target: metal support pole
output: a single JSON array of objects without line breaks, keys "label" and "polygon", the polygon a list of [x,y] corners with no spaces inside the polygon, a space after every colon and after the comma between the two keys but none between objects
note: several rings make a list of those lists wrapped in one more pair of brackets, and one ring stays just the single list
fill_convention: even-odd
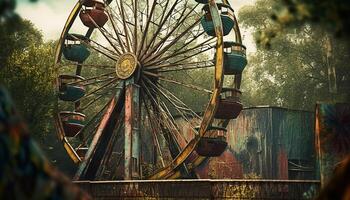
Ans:
[{"label": "metal support pole", "polygon": [[125,106],[125,139],[124,148],[125,152],[124,157],[125,155],[124,172],[124,180],[133,180],[141,178],[140,169],[140,160],[141,156],[140,143],[140,112],[139,93],[140,89],[139,85],[135,84],[133,78],[127,81],[126,87]]}]

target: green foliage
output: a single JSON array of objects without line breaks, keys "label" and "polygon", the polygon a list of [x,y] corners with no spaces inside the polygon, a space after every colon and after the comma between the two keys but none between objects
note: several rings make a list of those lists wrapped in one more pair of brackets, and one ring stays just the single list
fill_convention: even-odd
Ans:
[{"label": "green foliage", "polygon": [[0,83],[5,85],[12,95],[18,107],[21,112],[28,123],[31,130],[36,136],[42,136],[46,134],[52,126],[51,122],[53,107],[53,100],[55,97],[53,91],[54,72],[53,64],[54,46],[53,42],[44,43],[40,32],[34,28],[30,22],[23,20],[19,20],[19,23],[14,26],[4,26],[1,30],[0,36],[1,46],[1,59],[2,67],[0,75]]},{"label": "green foliage", "polygon": [[[301,26],[289,27],[284,29],[284,34],[280,34],[274,35],[274,40],[270,41],[266,38],[264,39],[259,38],[261,43],[262,42],[271,44],[271,48],[267,49],[259,46],[256,53],[250,56],[249,61],[249,66],[245,72],[243,84],[245,106],[262,105],[267,105],[282,106],[291,108],[313,110],[316,101],[329,101],[333,100],[344,101],[349,101],[349,83],[350,75],[347,69],[349,55],[345,44],[340,41],[333,38],[324,30],[318,26],[308,24]],[[244,27],[252,29],[256,35],[260,36],[267,30],[273,30],[275,27],[275,23],[270,17],[273,13],[273,8],[277,7],[282,5],[280,1],[272,0],[258,0],[254,6],[244,7],[239,14],[240,21]],[[334,69],[336,76],[336,80],[332,81],[329,70]],[[332,85],[336,85],[337,92],[330,89]]]}]

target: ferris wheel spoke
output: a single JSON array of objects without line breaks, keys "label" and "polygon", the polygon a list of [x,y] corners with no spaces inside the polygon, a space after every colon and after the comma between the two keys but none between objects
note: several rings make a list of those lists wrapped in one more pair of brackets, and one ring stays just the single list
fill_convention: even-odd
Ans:
[{"label": "ferris wheel spoke", "polygon": [[80,100],[86,99],[87,98],[94,94],[95,94],[100,91],[108,87],[110,87],[116,84],[113,84],[119,80],[120,79],[116,78],[112,80],[98,88],[88,93],[83,97]]},{"label": "ferris wheel spoke", "polygon": [[80,145],[77,147],[79,148],[86,144],[86,143],[94,134],[92,133],[95,133],[99,125],[99,122],[103,115],[101,115],[106,108],[107,108],[111,101],[110,99],[101,109],[101,110],[94,114],[92,117],[78,133],[75,137],[84,133],[92,126],[94,125],[94,127],[92,131],[89,131],[89,134],[85,135],[84,139]]},{"label": "ferris wheel spoke", "polygon": [[129,52],[131,51],[130,38],[128,29],[130,28],[127,25],[125,13],[124,7],[124,3],[122,2],[125,0],[121,0],[119,1],[120,3],[120,10],[122,17],[125,34],[126,40],[126,46]]},{"label": "ferris wheel spoke", "polygon": [[110,33],[105,29],[107,28],[101,27],[102,30],[106,32],[104,33],[106,33],[109,38],[110,36],[110,40],[114,40],[115,43],[118,43],[113,45],[119,45],[119,46],[115,46],[122,55],[123,46],[120,46],[120,45],[118,37],[119,36],[120,38],[125,37],[124,35],[120,33],[122,31],[118,30],[120,31],[116,33],[117,37],[116,37],[111,33]]},{"label": "ferris wheel spoke", "polygon": [[[206,61],[202,62],[199,63],[203,63],[206,62],[205,65],[188,65],[187,64],[183,65],[182,64],[177,66],[175,69],[175,67],[171,69],[166,69],[156,71],[160,73],[165,72],[163,73],[168,72],[174,72],[189,70],[194,70],[201,69],[212,68],[216,66],[211,62],[213,61]],[[171,64],[170,66],[172,66]]]},{"label": "ferris wheel spoke", "polygon": [[[116,55],[111,55],[96,47],[85,41],[80,39],[77,37],[73,35],[72,36],[72,37],[79,41],[91,49],[95,50],[96,52],[100,53],[109,58],[115,61],[119,60],[118,59],[117,57],[113,57]],[[110,51],[110,50],[104,47],[98,43],[92,40],[88,40],[91,42],[96,43],[100,48],[101,46],[105,49],[109,51]]]},{"label": "ferris wheel spoke", "polygon": [[[146,114],[148,117],[148,122],[149,122],[152,134],[153,140],[156,145],[157,152],[158,152],[160,156],[160,160],[163,168],[164,166],[165,168],[165,163],[163,157],[164,157],[162,152],[160,143],[158,137],[159,136],[155,133],[158,133],[160,129],[158,126],[157,122],[154,118],[150,113],[151,111],[148,106],[146,101],[143,97],[142,100],[143,100],[146,110]],[[157,126],[159,128],[154,128]]]},{"label": "ferris wheel spoke", "polygon": [[92,77],[82,80],[71,82],[67,83],[67,85],[72,85],[85,83],[87,82],[96,80],[103,77],[108,76],[115,73],[116,72],[110,72],[112,73],[108,73]]},{"label": "ferris wheel spoke", "polygon": [[[100,48],[105,49],[103,50],[108,51],[104,53],[106,53],[109,52],[107,53],[111,56],[114,56],[115,52],[112,50],[106,47],[95,41],[91,39],[89,39],[89,42],[91,42],[98,46],[98,48]],[[116,55],[115,55],[116,57],[118,56]],[[95,46],[90,46],[93,47]],[[96,49],[98,50],[100,49]]]},{"label": "ferris wheel spoke", "polygon": [[[151,20],[155,10],[156,4],[157,6],[157,1],[155,0],[153,0],[153,2],[150,12],[149,16],[147,12],[147,20],[146,24],[145,29],[143,32],[143,33],[140,45],[139,46],[137,53],[137,55],[138,59],[141,53],[142,48],[143,49],[146,38],[149,28]],[[148,0],[147,2],[147,6],[149,6]]]},{"label": "ferris wheel spoke", "polygon": [[[150,52],[144,52],[146,53],[143,58],[148,58],[144,61],[152,60],[155,56],[149,56],[151,55],[157,51],[169,38],[180,26],[187,18],[188,16],[191,12],[184,16],[184,15],[186,11],[186,7],[181,14],[180,20],[179,18],[177,22],[173,27],[172,27],[170,32],[166,34],[166,36],[159,41],[156,45],[152,46],[152,50],[151,48]],[[171,43],[167,45],[167,47],[164,48],[171,48],[169,46],[171,46],[181,39],[187,33],[195,26],[197,25],[197,23],[201,20],[197,20],[197,21],[185,30],[178,36],[173,39]],[[195,9],[194,7],[193,9]]]},{"label": "ferris wheel spoke", "polygon": [[170,83],[176,84],[184,87],[192,89],[203,92],[210,94],[212,93],[212,91],[198,86],[192,85],[194,84],[183,83],[179,81],[170,79],[165,77],[158,74],[155,74],[151,72],[144,71],[145,74],[159,79],[160,80]]},{"label": "ferris wheel spoke", "polygon": [[[90,48],[95,50],[98,51],[102,51],[100,52],[98,53],[108,54],[106,53],[108,52],[109,52],[109,53],[114,54],[114,52],[106,47],[93,40],[90,37],[87,41],[89,42],[87,42],[79,38],[74,35],[71,35],[73,38],[79,41]],[[90,44],[91,43],[92,43],[96,45],[97,45],[97,47]],[[103,51],[104,50],[98,49],[100,48],[104,49],[106,52]]]},{"label": "ferris wheel spoke", "polygon": [[[188,141],[180,132],[180,130],[174,118],[169,109],[164,102],[161,102],[161,103],[166,111],[167,116],[171,122],[171,124],[175,127],[177,131],[174,133],[178,133],[176,134],[187,143]],[[186,122],[190,123],[190,121],[188,121]]]},{"label": "ferris wheel spoke", "polygon": [[88,86],[102,83],[113,80],[114,79],[116,78],[114,77],[109,77],[111,78],[107,78],[102,80],[96,80],[93,82],[82,84],[82,86]]},{"label": "ferris wheel spoke", "polygon": [[[80,66],[85,67],[100,69],[107,69],[105,70],[111,69],[109,70],[115,69],[115,66],[109,65],[108,64],[104,65],[92,64],[79,63]],[[60,67],[58,68],[60,68],[68,66],[77,66],[77,63],[73,62],[65,62],[63,63],[56,64]],[[110,74],[112,74],[111,72]]]},{"label": "ferris wheel spoke", "polygon": [[[167,26],[167,29],[169,29],[169,27],[173,27],[177,24],[179,19],[175,18],[176,13],[180,13],[181,10],[176,10],[176,11],[172,17],[171,17],[175,22],[170,25]],[[195,17],[199,18],[203,16],[195,11],[197,10],[192,10],[192,12],[194,12],[196,16]],[[185,20],[181,25],[184,26],[182,25],[186,26],[184,27],[189,26],[187,22]],[[191,31],[190,33],[194,38],[195,36],[194,31]],[[198,29],[197,33],[198,32],[202,29],[199,25]],[[168,24],[170,24],[171,20],[170,19]],[[166,35],[170,32],[168,31]],[[180,31],[179,29],[178,31]]]},{"label": "ferris wheel spoke", "polygon": [[113,92],[111,93],[110,91],[106,91],[108,92],[99,95],[93,99],[85,105],[84,106],[79,108],[80,113],[81,112],[85,110],[90,107],[90,106],[94,104],[100,100],[104,97],[106,97],[107,94],[113,94]]},{"label": "ferris wheel spoke", "polygon": [[129,1],[124,1],[124,9],[126,5],[127,8],[124,10],[128,11],[125,13],[129,13],[128,10],[129,8],[129,11],[133,11],[134,7],[133,6],[134,1],[133,3],[134,0],[128,0],[130,1],[130,5],[128,2]]},{"label": "ferris wheel spoke", "polygon": [[[182,56],[184,57],[176,61],[170,63],[173,64],[181,64],[182,62],[192,58],[200,54],[208,51],[214,48],[214,46],[209,46],[211,47],[206,48],[195,53],[188,56]],[[165,61],[164,59],[163,63]]]},{"label": "ferris wheel spoke", "polygon": [[[103,116],[100,116],[100,115],[103,111],[108,105],[108,103],[104,105],[101,109],[101,110],[94,114],[91,118],[85,125],[78,133],[75,137],[78,137],[79,135],[84,133],[88,128],[95,123],[96,123],[100,120],[98,118]],[[78,112],[81,112],[81,110],[78,110]]]},{"label": "ferris wheel spoke", "polygon": [[104,65],[94,64],[76,63],[77,62],[65,62],[61,63],[58,63],[56,67],[56,69],[58,69],[66,67],[75,66],[76,68],[76,66],[92,68],[96,69],[100,69],[108,71],[111,70],[115,70],[115,66],[110,65],[108,64]]},{"label": "ferris wheel spoke", "polygon": [[[172,134],[168,136],[174,139],[172,140],[175,142],[178,149],[177,151],[180,151],[181,149],[180,145],[179,144],[178,137],[175,135],[181,135],[181,134],[178,127],[175,122],[175,121],[172,116],[172,115],[167,107],[164,102],[160,101],[157,102],[153,97],[152,98],[155,103],[150,106],[152,106],[154,111],[157,111],[157,119],[161,119],[162,120],[158,120],[162,125],[165,129],[161,129],[163,130],[160,132]],[[155,92],[157,91],[152,88],[153,87],[148,87]],[[173,152],[172,154],[176,154],[175,157],[177,154],[179,152]],[[168,140],[166,139],[167,143],[169,139]],[[145,86],[147,90],[147,86]]]},{"label": "ferris wheel spoke", "polygon": [[172,92],[167,89],[161,85],[160,85],[156,88],[158,89],[162,91],[163,91],[163,93],[172,97],[172,99],[179,103],[181,106],[182,110],[187,111],[189,112],[187,114],[192,115],[191,118],[194,119],[201,119],[201,117],[186,104],[181,100]]},{"label": "ferris wheel spoke", "polygon": [[165,5],[163,6],[164,1],[158,4],[162,9],[162,14],[160,20],[161,23],[164,19],[166,15],[165,16],[166,12],[166,11],[168,8],[170,1],[165,1]]},{"label": "ferris wheel spoke", "polygon": [[122,54],[119,50],[111,40],[109,36],[108,38],[107,33],[110,37],[112,35],[105,29],[102,29],[95,21],[90,15],[88,15],[89,19],[93,22],[94,26],[97,27],[97,28],[104,37],[114,49],[117,52],[114,52],[118,54],[116,55],[120,55]]},{"label": "ferris wheel spoke", "polygon": [[[186,22],[188,21],[184,20],[182,22],[178,22],[180,21],[183,14],[181,14],[179,19],[176,19],[174,15],[171,17],[173,18],[175,22],[167,27],[167,29],[171,30],[171,28],[178,27],[183,27],[185,28],[191,26]],[[185,19],[191,18],[194,17],[189,15],[193,13],[193,12],[196,13],[197,16],[193,16],[196,18],[200,18],[203,16],[201,15],[197,15],[199,14],[195,11],[196,7],[200,4],[198,4],[194,6],[186,16]],[[198,25],[198,30],[196,31],[193,30],[188,33],[197,39],[195,32],[200,32],[201,29],[203,29],[199,26]],[[180,28],[175,28],[178,30],[172,32],[177,33],[173,35],[175,37],[183,32]],[[172,33],[171,31],[167,31],[166,35],[171,35]],[[161,49],[164,43],[163,43],[159,49]],[[169,24],[171,21],[172,20],[169,20]],[[185,6],[186,8],[186,5]]]},{"label": "ferris wheel spoke", "polygon": [[210,61],[200,61],[198,62],[179,63],[173,63],[158,65],[152,66],[147,68],[147,70],[158,70],[164,68],[169,68],[185,66],[191,66],[195,65],[196,66],[202,63],[208,62]]},{"label": "ferris wheel spoke", "polygon": [[[163,114],[167,112],[165,110],[169,111],[168,109],[164,109],[163,106],[164,106],[160,101],[155,99],[154,95],[151,94],[157,91],[151,88],[153,87],[147,86],[143,81],[141,82],[146,93],[149,97],[149,99],[154,103],[151,103],[152,108],[153,106],[153,111],[156,111],[157,118],[156,119],[161,119],[163,120],[158,120],[159,122],[159,123],[163,124],[163,128],[165,125],[167,131],[168,130],[174,130],[178,131],[178,128],[175,123],[171,125],[167,123],[167,117]],[[164,132],[164,130],[160,130],[159,132]],[[154,90],[151,93],[150,89]],[[172,115],[169,112],[170,116]]]},{"label": "ferris wheel spoke", "polygon": [[114,32],[117,37],[116,39],[119,44],[122,51],[124,53],[126,52],[125,47],[126,49],[126,46],[122,39],[120,35],[121,35],[120,32],[121,32],[118,27],[118,24],[117,26],[115,19],[116,21],[116,17],[111,13],[113,13],[113,9],[112,9],[109,4],[107,7],[107,13],[110,19]]},{"label": "ferris wheel spoke", "polygon": [[[177,56],[185,54],[203,47],[204,46],[209,45],[215,41],[212,40],[216,38],[210,38],[199,44],[194,47],[186,49],[185,48],[187,46],[194,41],[193,40],[193,39],[186,43],[181,47],[173,51],[172,54],[166,56],[157,60],[157,58],[165,53],[171,46],[170,46],[166,49],[163,50],[157,54],[156,54],[152,60],[156,60],[157,61],[148,64],[147,62],[146,66],[153,65],[155,65],[161,62]],[[186,50],[181,51],[181,49],[185,49]]]},{"label": "ferris wheel spoke", "polygon": [[[96,124],[92,130],[88,132],[90,133],[88,135],[83,137],[83,139],[76,149],[82,148],[83,147],[87,147],[88,145],[87,141],[88,142],[91,139],[93,135],[93,134],[91,133],[96,132],[97,128],[98,128],[98,124]],[[81,134],[78,135],[81,135],[84,133],[82,131]],[[88,130],[87,128],[84,132]]]},{"label": "ferris wheel spoke", "polygon": [[[190,125],[191,129],[192,129],[196,132],[195,128],[193,125],[193,119],[200,119],[200,117],[185,104],[169,91],[165,89],[165,91],[159,87],[158,87],[154,85],[151,88],[153,91],[162,95],[176,110],[185,121]],[[172,114],[170,112],[168,108],[164,102],[160,102],[163,113],[165,110],[167,120],[170,120],[170,123],[176,131],[175,132],[180,138],[187,142],[188,142],[186,138],[181,134],[176,124]],[[169,93],[173,98],[171,98],[165,93]],[[151,81],[150,84],[152,84]],[[189,115],[190,119],[188,117]],[[180,104],[182,105],[177,105]]]},{"label": "ferris wheel spoke", "polygon": [[[115,22],[112,25],[115,31],[115,33],[117,36],[117,40],[120,45],[123,46],[124,50],[123,52],[124,54],[127,50],[128,52],[127,45],[127,38],[130,43],[133,42],[129,40],[130,38],[126,35],[125,31],[124,32],[123,34],[123,31],[122,32],[117,22],[119,22],[123,29],[124,31],[125,29],[124,26],[123,16],[121,11],[121,7],[118,2],[117,0],[116,1],[116,9],[117,9],[119,13],[116,12],[115,9],[114,9],[110,7],[108,11],[110,18],[112,18],[111,22]],[[126,26],[129,30],[131,33],[132,31],[132,29],[128,26],[131,25],[135,25],[129,21],[125,20]],[[123,38],[125,39],[122,39]]]},{"label": "ferris wheel spoke", "polygon": [[[183,13],[184,14],[183,12],[181,15],[181,10],[179,10],[175,9],[173,14],[168,21],[164,27],[163,30],[166,31],[165,35],[168,35],[171,29],[170,28],[175,26],[177,24],[177,20],[180,20],[176,18],[176,15],[180,15],[181,18]],[[185,11],[184,9],[182,12]]]},{"label": "ferris wheel spoke", "polygon": [[[180,111],[185,111],[189,113],[193,114],[193,118],[197,117],[200,118],[198,115],[183,102],[171,92],[165,88],[158,84],[159,85],[155,85],[149,78],[145,77],[146,80],[152,88],[153,92],[161,94],[164,97],[177,109],[182,110]],[[171,100],[168,96],[169,94],[172,98]],[[181,105],[178,105],[179,103]],[[177,102],[178,104],[176,104]]]},{"label": "ferris wheel spoke", "polygon": [[193,35],[192,39],[187,42],[180,48],[177,48],[179,49],[174,51],[178,51],[185,47],[186,47],[196,41],[197,41],[198,38],[202,36],[202,35],[206,33],[205,31],[201,31],[199,30],[197,34]]},{"label": "ferris wheel spoke", "polygon": [[178,22],[166,36],[159,42],[154,46],[152,47],[151,51],[143,56],[148,59],[145,60],[145,62],[147,62],[156,58],[160,55],[166,51],[171,47],[177,42],[190,31],[197,25],[198,25],[201,19],[202,18],[198,18],[193,24],[188,27],[183,31],[182,31],[180,35],[176,36],[175,39],[174,39],[158,53],[156,55],[152,56],[151,55],[157,51],[161,45],[165,43],[169,38],[179,27],[187,18],[190,14],[199,4],[197,4],[194,8],[190,9],[192,10],[184,16],[183,16],[186,10],[186,8],[184,9],[181,17]]},{"label": "ferris wheel spoke", "polygon": [[134,12],[134,47],[133,45],[134,49],[133,50],[134,54],[136,54],[138,47],[138,0],[134,0],[133,2]]},{"label": "ferris wheel spoke", "polygon": [[[149,49],[150,49],[152,45],[155,41],[160,32],[161,32],[162,28],[168,19],[171,15],[174,10],[179,2],[179,0],[175,0],[174,4],[172,6],[168,12],[163,12],[162,15],[161,19],[160,24],[156,31],[153,35],[150,41],[146,46],[146,47],[143,52],[146,54]],[[144,54],[141,58],[142,61],[144,58]],[[168,5],[168,0],[167,3]]]},{"label": "ferris wheel spoke", "polygon": [[[148,82],[149,86],[148,86],[142,81],[143,86],[145,89],[147,95],[148,93],[149,98],[153,101],[153,106],[157,106],[153,108],[155,109],[153,110],[159,111],[159,113],[165,112],[165,110],[169,111],[168,109],[164,109],[163,106],[165,106],[161,104],[160,100],[156,100],[154,96],[153,94],[152,96],[152,92],[154,94],[158,92],[153,88],[154,86],[154,84],[147,79],[145,80]],[[170,115],[171,117],[171,114]]]},{"label": "ferris wheel spoke", "polygon": [[[166,31],[164,35],[169,35],[174,26],[179,26],[179,21],[183,19],[186,11],[187,9],[187,1],[185,1],[185,4],[181,7],[184,9],[178,9],[175,7],[169,19],[161,28],[162,28],[161,33],[163,33],[163,31]],[[180,18],[175,18],[175,17],[178,13]],[[180,3],[177,5],[181,5]]]}]

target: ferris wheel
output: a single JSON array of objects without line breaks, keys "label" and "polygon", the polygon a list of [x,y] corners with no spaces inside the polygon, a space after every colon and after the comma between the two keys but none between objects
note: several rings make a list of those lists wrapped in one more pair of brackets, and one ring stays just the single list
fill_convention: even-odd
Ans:
[{"label": "ferris wheel", "polygon": [[[226,127],[230,119],[235,119],[242,109],[240,86],[243,71],[247,63],[246,56],[246,49],[243,45],[239,28],[234,12],[228,1],[201,0],[81,0],[76,3],[63,29],[56,52],[57,79],[56,83],[57,97],[57,110],[55,120],[58,135],[71,159],[78,165],[76,180],[153,179],[198,178],[194,170],[208,158],[222,155],[227,146],[226,137]],[[83,33],[79,27],[86,27]]]}]

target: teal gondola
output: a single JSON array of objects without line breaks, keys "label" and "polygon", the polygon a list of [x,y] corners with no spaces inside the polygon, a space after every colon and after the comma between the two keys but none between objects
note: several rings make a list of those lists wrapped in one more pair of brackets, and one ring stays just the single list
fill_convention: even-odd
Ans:
[{"label": "teal gondola", "polygon": [[63,54],[66,59],[73,62],[83,63],[90,55],[90,52],[85,45],[80,42],[83,41],[87,42],[88,40],[86,37],[78,34],[70,34],[68,35],[67,35],[65,44],[63,48]]},{"label": "teal gondola", "polygon": [[[223,35],[225,36],[229,34],[232,30],[234,28],[235,22],[233,15],[233,9],[229,6],[224,4],[218,3],[218,8],[220,12],[220,17],[222,22],[223,30]],[[205,32],[210,36],[216,36],[215,29],[212,17],[208,5],[205,5],[203,8],[205,14],[201,19],[201,24]]]},{"label": "teal gondola", "polygon": [[241,74],[245,68],[247,64],[246,51],[246,47],[243,45],[239,43],[233,42],[224,42],[224,74],[227,75],[234,75]]},{"label": "teal gondola", "polygon": [[199,3],[206,4],[208,3],[208,0],[194,0]]},{"label": "teal gondola", "polygon": [[59,85],[59,99],[63,101],[66,101],[73,102],[77,101],[85,95],[86,91],[85,87],[82,84],[76,83],[73,82],[77,82],[85,80],[83,77],[72,75],[60,75],[58,79]]}]

